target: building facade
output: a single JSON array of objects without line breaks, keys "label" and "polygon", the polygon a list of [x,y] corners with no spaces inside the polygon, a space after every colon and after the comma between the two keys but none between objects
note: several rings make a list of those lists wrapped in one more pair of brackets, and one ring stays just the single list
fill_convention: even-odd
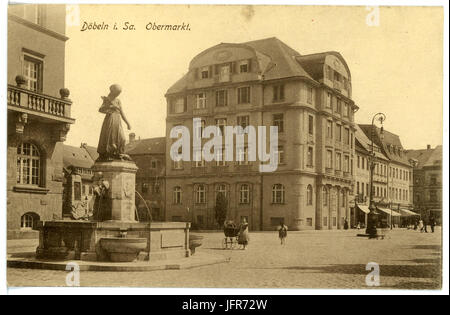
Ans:
[{"label": "building facade", "polygon": [[[376,205],[384,208],[389,207],[388,190],[388,178],[389,160],[382,152],[379,146],[371,141],[361,129],[358,125],[356,125],[355,140],[356,163],[355,170],[355,203],[352,212],[352,226],[358,225],[363,226],[367,226],[367,214],[369,213],[370,197],[370,165],[372,158],[375,163],[373,177],[373,199]],[[373,147],[373,155],[372,152],[372,145]]]},{"label": "building facade", "polygon": [[425,150],[408,150],[406,153],[413,165],[413,185],[414,211],[427,219],[433,216],[436,220],[438,224],[442,224],[442,146],[437,146],[433,149],[429,144]]},{"label": "building facade", "polygon": [[61,216],[63,187],[63,156],[62,147],[57,146],[57,142],[63,142],[70,126],[75,121],[71,117],[71,107],[72,103],[69,99],[69,90],[64,88],[64,71],[65,43],[68,39],[65,35],[65,5],[16,5],[9,5],[8,18],[8,37],[7,106],[8,110],[7,179],[7,222],[9,238],[24,237],[28,234],[34,234],[33,230],[38,220],[47,220]]},{"label": "building facade", "polygon": [[[167,90],[166,151],[166,220],[184,220],[194,222],[197,226],[206,228],[217,227],[214,208],[218,193],[226,194],[228,202],[228,218],[237,221],[246,218],[252,230],[266,230],[275,228],[282,220],[293,230],[343,228],[344,220],[350,217],[349,200],[353,185],[354,145],[354,112],[357,108],[351,97],[351,74],[345,61],[339,53],[331,52],[303,56],[276,38],[271,38],[239,44],[220,44],[203,51],[191,60],[188,73]],[[173,161],[170,156],[170,147],[177,140],[169,138],[172,128],[181,125],[187,127],[193,135],[193,118],[200,118],[202,126],[253,126],[278,126],[278,166],[275,172],[259,172],[260,161],[251,161],[252,144],[246,139],[231,163],[221,160],[222,152],[216,152],[217,159],[206,163],[200,156],[198,161]],[[242,156],[241,161],[237,161],[237,156]],[[203,138],[202,145],[208,140]]]},{"label": "building facade", "polygon": [[131,132],[129,142],[126,146],[126,152],[135,162],[139,169],[136,174],[136,190],[139,195],[136,198],[136,205],[138,212],[138,221],[148,221],[150,218],[149,209],[152,221],[164,221],[166,216],[165,205],[166,200],[165,193],[166,189],[165,176],[165,165],[166,161],[165,154],[166,140],[164,137],[144,139],[136,139],[134,133]]},{"label": "building facade", "polygon": [[385,174],[387,174],[387,199],[385,199],[386,205],[389,208],[383,208],[382,210],[386,209],[385,213],[389,215],[391,209],[393,214],[395,217],[402,210],[413,210],[412,187],[412,167],[406,154],[406,150],[402,146],[399,136],[390,132],[385,130],[381,134],[381,129],[377,127],[369,125],[359,125],[368,138],[373,137],[375,143],[380,148],[382,153],[389,159],[389,164]]}]

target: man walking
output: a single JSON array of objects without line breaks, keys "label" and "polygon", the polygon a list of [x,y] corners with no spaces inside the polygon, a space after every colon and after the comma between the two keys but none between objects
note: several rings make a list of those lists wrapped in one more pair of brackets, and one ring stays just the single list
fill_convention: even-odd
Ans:
[{"label": "man walking", "polygon": [[433,233],[435,232],[435,228],[436,222],[434,216],[431,216],[429,221],[431,229],[432,234]]},{"label": "man walking", "polygon": [[280,225],[278,228],[279,236],[281,243],[281,245],[285,245],[287,234],[288,227],[285,225],[283,221],[282,222],[281,220]]}]

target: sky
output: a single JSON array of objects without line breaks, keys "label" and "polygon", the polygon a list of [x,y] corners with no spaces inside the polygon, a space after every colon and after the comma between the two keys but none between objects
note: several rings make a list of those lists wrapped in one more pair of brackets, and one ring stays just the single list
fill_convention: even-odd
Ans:
[{"label": "sky", "polygon": [[[315,6],[194,6],[182,5],[174,6],[152,5],[82,5],[68,8],[68,22],[65,34],[70,38],[66,45],[66,86],[71,90],[72,115],[77,120],[68,134],[66,144],[78,146],[83,142],[96,147],[104,116],[98,112],[102,96],[107,95],[111,84],[116,83],[122,85],[123,91],[120,97],[125,112],[133,130],[124,133],[134,132],[138,138],[165,136],[166,101],[164,96],[168,88],[187,72],[190,60],[204,50],[221,42],[238,43],[270,37],[277,37],[302,55],[327,51],[339,51],[349,66],[352,78],[353,99],[360,108],[355,117],[357,123],[370,123],[373,115],[378,112],[386,113],[385,129],[399,135],[405,149],[426,148],[427,144],[434,146],[442,144],[442,127],[443,59],[442,50],[443,28],[443,9],[434,7],[379,7],[379,26],[369,26],[366,22],[368,14],[375,14],[364,6],[355,7]],[[146,25],[150,22],[161,24],[174,24],[189,23],[190,31],[146,31]],[[81,31],[84,22],[110,25],[108,30]],[[121,30],[126,21],[135,26],[136,30]],[[120,30],[111,30],[115,22]]]}]

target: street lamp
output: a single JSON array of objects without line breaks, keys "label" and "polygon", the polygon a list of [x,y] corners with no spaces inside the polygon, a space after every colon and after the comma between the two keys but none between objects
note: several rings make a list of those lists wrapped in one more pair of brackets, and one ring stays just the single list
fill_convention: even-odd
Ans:
[{"label": "street lamp", "polygon": [[381,125],[380,137],[383,138],[383,123],[386,119],[386,115],[380,112],[374,115],[372,119],[371,130],[371,136],[370,134],[371,142],[370,169],[370,181],[369,204],[369,211],[367,223],[366,234],[371,238],[377,238],[377,231],[378,213],[377,213],[373,198],[373,176],[375,165],[374,140],[373,141],[374,134],[375,120],[379,121]]}]

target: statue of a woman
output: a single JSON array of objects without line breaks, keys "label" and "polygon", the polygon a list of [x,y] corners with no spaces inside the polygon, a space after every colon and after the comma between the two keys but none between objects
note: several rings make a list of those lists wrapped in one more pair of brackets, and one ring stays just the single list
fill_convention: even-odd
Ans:
[{"label": "statue of a woman", "polygon": [[111,161],[115,159],[130,160],[130,157],[124,153],[125,149],[125,137],[121,123],[122,118],[130,131],[131,127],[123,111],[120,100],[117,98],[121,92],[121,86],[115,84],[110,87],[110,92],[108,96],[102,96],[103,102],[99,110],[100,113],[106,114],[103,123],[99,140],[97,151],[99,155],[98,161]]}]

